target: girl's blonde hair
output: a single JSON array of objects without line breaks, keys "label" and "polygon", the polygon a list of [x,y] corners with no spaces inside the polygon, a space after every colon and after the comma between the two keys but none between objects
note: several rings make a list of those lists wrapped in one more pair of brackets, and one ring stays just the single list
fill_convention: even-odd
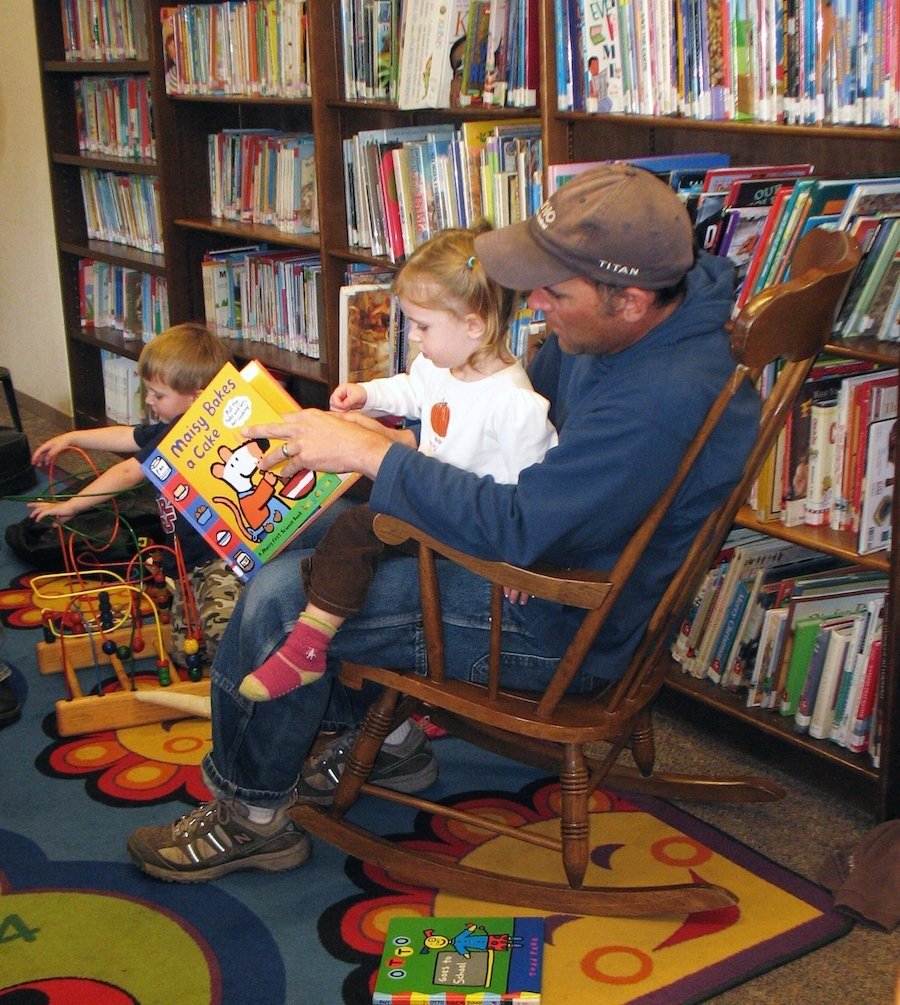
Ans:
[{"label": "girl's blonde hair", "polygon": [[143,349],[139,358],[139,372],[142,380],[161,383],[181,394],[191,394],[206,387],[219,371],[224,364],[231,361],[231,356],[223,341],[201,323],[189,322],[172,326],[153,338]]},{"label": "girl's blonde hair", "polygon": [[450,228],[441,231],[415,250],[393,280],[392,293],[421,307],[446,311],[462,322],[468,314],[476,314],[486,324],[482,344],[472,354],[468,362],[476,368],[479,361],[500,356],[507,347],[508,329],[517,293],[503,287],[488,276],[475,253],[474,240],[477,235],[490,229],[490,223],[482,222],[472,229]]}]

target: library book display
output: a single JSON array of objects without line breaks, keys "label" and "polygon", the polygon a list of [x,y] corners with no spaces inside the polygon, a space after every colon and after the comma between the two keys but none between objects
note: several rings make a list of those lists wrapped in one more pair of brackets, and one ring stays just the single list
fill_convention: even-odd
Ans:
[{"label": "library book display", "polygon": [[[472,90],[472,56],[461,84],[441,70],[429,108],[377,84],[380,59],[372,53],[373,83],[350,77],[360,69],[346,44],[348,2],[283,0],[274,5],[276,16],[300,25],[302,34],[280,33],[294,48],[280,51],[284,79],[269,84],[258,68],[279,53],[278,44],[256,44],[257,74],[248,86],[232,81],[215,89],[193,86],[220,73],[205,50],[187,59],[184,7],[198,23],[222,4],[167,5],[156,0],[34,0],[34,6],[69,371],[77,425],[137,420],[134,387],[118,396],[109,374],[132,368],[144,340],[168,324],[209,316],[209,268],[246,248],[263,249],[276,276],[287,260],[306,283],[305,352],[221,325],[238,363],[256,359],[284,380],[300,405],[322,405],[341,374],[341,289],[357,269],[390,274],[398,265],[393,255],[373,254],[353,230],[355,207],[348,195],[348,148],[360,133],[381,129],[386,140],[402,128],[437,134],[450,122],[458,132],[492,131],[498,121],[518,129],[520,157],[534,156],[533,129],[537,131],[544,172],[551,165],[717,152],[736,165],[810,164],[818,177],[895,176],[900,172],[900,131],[895,125],[857,124],[823,99],[824,116],[815,101],[774,114],[761,97],[753,117],[736,105],[715,119],[716,106],[682,96],[674,111],[661,94],[652,100],[622,98],[601,76],[586,82],[562,41],[570,36],[567,11],[579,7],[546,0],[507,7],[526,11],[528,77],[494,93],[506,102],[487,101]],[[888,582],[884,621],[881,755],[879,762],[793,730],[791,725],[672,665],[664,686],[702,707],[733,718],[770,738],[785,758],[808,758],[856,785],[880,820],[900,815],[900,565],[895,548],[860,555],[855,533],[761,520],[749,505],[736,513],[735,523],[880,572]],[[288,174],[298,199],[295,212],[221,214],[223,174],[210,169],[238,137],[253,133],[275,181],[283,181],[275,166],[290,158]],[[888,368],[899,365],[898,343],[865,336],[827,341],[826,352]],[[80,7],[105,12],[88,44],[74,31]],[[896,531],[900,494],[895,480],[890,521]],[[97,108],[122,125],[112,139]],[[110,211],[126,225],[126,236],[107,225]],[[873,113],[868,122],[893,121]]]}]

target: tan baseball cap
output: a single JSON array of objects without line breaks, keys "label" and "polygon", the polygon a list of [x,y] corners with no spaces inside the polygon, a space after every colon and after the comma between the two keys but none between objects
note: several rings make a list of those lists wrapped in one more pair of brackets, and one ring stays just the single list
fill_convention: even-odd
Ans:
[{"label": "tan baseball cap", "polygon": [[676,284],[691,267],[694,260],[693,232],[688,212],[670,186],[646,170],[622,163],[598,165],[563,184],[528,220],[479,235],[475,241],[476,252],[489,276],[510,289],[527,290],[552,285],[578,276],[612,285],[658,289]]}]

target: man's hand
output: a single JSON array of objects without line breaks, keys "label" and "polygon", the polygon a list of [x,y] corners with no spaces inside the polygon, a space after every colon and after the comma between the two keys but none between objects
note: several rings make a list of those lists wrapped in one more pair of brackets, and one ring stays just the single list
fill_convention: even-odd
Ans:
[{"label": "man's hand", "polygon": [[393,441],[367,425],[347,421],[343,416],[309,408],[285,417],[282,422],[250,425],[239,432],[247,438],[265,438],[282,441],[261,458],[259,468],[264,471],[286,461],[281,473],[286,479],[303,468],[334,473],[357,472],[374,479],[377,475],[382,460]]}]

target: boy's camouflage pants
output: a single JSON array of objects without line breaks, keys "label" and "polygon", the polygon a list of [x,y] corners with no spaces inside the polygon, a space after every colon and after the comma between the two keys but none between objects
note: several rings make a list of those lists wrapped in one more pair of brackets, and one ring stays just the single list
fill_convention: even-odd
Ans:
[{"label": "boy's camouflage pants", "polygon": [[[200,651],[202,667],[209,668],[225,628],[234,610],[241,584],[222,559],[215,559],[190,571],[187,576],[195,599],[199,623],[203,630],[204,638]],[[186,630],[183,598],[181,588],[174,589],[171,618],[172,636],[170,656],[175,664],[182,667],[186,666],[186,659],[183,648]]]}]

